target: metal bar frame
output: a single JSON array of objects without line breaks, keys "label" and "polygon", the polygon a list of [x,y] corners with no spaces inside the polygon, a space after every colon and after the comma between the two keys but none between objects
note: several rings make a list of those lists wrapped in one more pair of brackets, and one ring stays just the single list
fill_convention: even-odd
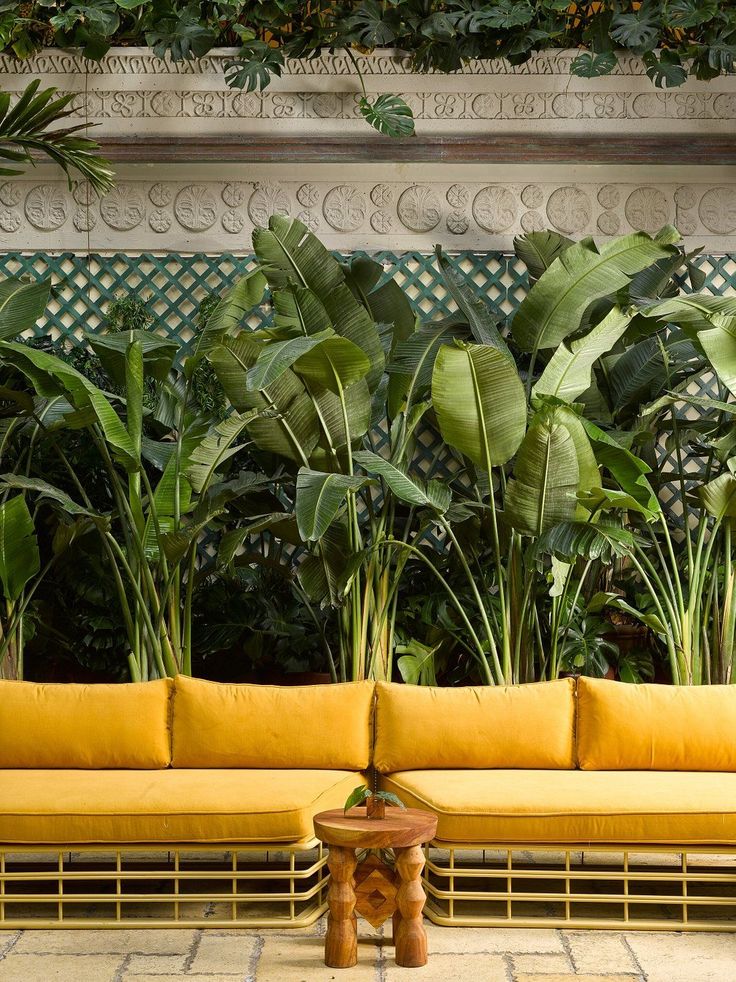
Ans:
[{"label": "metal bar frame", "polygon": [[736,846],[716,845],[578,844],[480,843],[434,842],[425,846],[424,888],[427,894],[425,914],[434,924],[461,927],[497,926],[670,931],[736,931]]},{"label": "metal bar frame", "polygon": [[12,845],[0,845],[0,929],[105,928],[199,928],[303,928],[316,922],[327,908],[327,853],[319,839],[313,838],[296,843],[187,843]]}]

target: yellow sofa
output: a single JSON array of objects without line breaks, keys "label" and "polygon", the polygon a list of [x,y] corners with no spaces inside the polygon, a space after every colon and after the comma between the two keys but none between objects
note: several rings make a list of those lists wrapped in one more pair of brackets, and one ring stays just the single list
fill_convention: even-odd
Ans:
[{"label": "yellow sofa", "polygon": [[378,682],[374,760],[385,787],[411,806],[431,810],[438,815],[437,837],[427,865],[428,914],[437,923],[467,924],[530,923],[671,928],[694,927],[724,929],[736,900],[736,687],[679,688],[655,685],[633,685],[581,678],[504,688],[428,689]]},{"label": "yellow sofa", "polygon": [[428,688],[378,682],[300,687],[226,685],[180,677],[141,684],[80,686],[0,682],[0,926],[181,925],[297,926],[315,920],[326,907],[326,859],[312,832],[316,812],[341,806],[353,788],[378,773],[381,784],[411,806],[429,809],[438,815],[437,838],[428,848],[425,876],[429,917],[442,924],[519,924],[662,928],[730,929],[736,889],[736,687],[676,688],[579,679],[506,687]]},{"label": "yellow sofa", "polygon": [[[312,817],[323,809],[339,807],[364,777],[371,756],[372,683],[295,687],[223,685],[181,676],[176,679],[124,685],[52,685],[0,681],[0,924],[73,924],[94,904],[93,921],[120,923],[142,903],[153,908],[152,923],[213,923],[208,903],[215,904],[215,923],[305,924],[315,920],[325,908],[325,858],[314,837]],[[73,860],[104,862],[98,882]],[[153,897],[133,887],[163,881],[166,887]],[[31,893],[16,894],[24,880],[44,886]],[[144,856],[158,856],[152,868],[138,868]],[[53,871],[33,870],[34,862],[45,860]]]}]

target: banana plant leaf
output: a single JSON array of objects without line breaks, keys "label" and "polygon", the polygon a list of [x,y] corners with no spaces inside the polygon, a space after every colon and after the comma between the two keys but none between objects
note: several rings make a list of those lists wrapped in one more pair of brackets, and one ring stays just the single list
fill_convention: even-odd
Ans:
[{"label": "banana plant leaf", "polygon": [[712,326],[707,329],[699,331],[697,338],[714,370],[724,385],[728,388],[732,395],[736,395],[736,316],[730,316],[722,314],[712,314],[709,319]]},{"label": "banana plant leaf", "polygon": [[496,348],[514,364],[514,359],[499,329],[500,318],[490,308],[462,278],[449,259],[444,255],[439,244],[435,250],[439,268],[448,291],[462,313],[465,317],[476,342]]},{"label": "banana plant leaf", "polygon": [[678,333],[665,338],[657,336],[644,339],[631,346],[616,359],[608,373],[608,383],[615,413],[627,407],[637,408],[641,396],[645,393],[650,393],[656,382],[660,382],[660,387],[668,384],[668,378],[686,366],[695,371],[702,365],[702,359],[692,341]]},{"label": "banana plant leaf", "polygon": [[217,563],[221,568],[237,563],[237,554],[249,538],[267,530],[276,538],[295,546],[304,546],[304,541],[299,534],[295,516],[286,512],[273,512],[268,514],[255,517],[245,525],[225,532],[221,537],[217,553]]},{"label": "banana plant leaf", "polygon": [[336,332],[351,341],[365,352],[371,364],[366,380],[371,391],[377,386],[384,368],[385,357],[376,325],[368,310],[356,298],[347,283],[341,266],[319,240],[299,220],[277,215],[272,215],[267,229],[255,228],[253,235],[254,249],[272,289],[282,289],[288,286],[307,287],[315,293],[324,307]]},{"label": "banana plant leaf", "polygon": [[[269,343],[262,346],[256,362],[246,375],[246,385],[253,390],[261,390],[274,382],[302,356],[308,353],[316,346],[320,346],[329,339],[339,338],[330,326],[326,330],[309,336],[299,336],[281,341]],[[367,367],[367,360],[360,350],[356,349],[361,356]]]},{"label": "banana plant leaf", "polygon": [[526,428],[526,401],[523,386],[514,365],[497,348],[457,342],[454,346],[444,345],[437,351],[432,380],[432,396],[440,431],[445,442],[467,456],[480,469],[506,464],[520,446]]},{"label": "banana plant leaf", "polygon": [[95,511],[77,503],[64,491],[41,479],[29,477],[23,474],[5,473],[0,476],[0,486],[35,493],[40,499],[52,502],[60,506],[62,512],[77,517],[83,517],[89,519],[102,529],[109,528],[110,520],[108,515]]},{"label": "banana plant leaf", "polygon": [[48,303],[51,286],[50,278],[33,283],[13,276],[0,281],[0,340],[10,339],[33,328],[38,320],[44,313]]},{"label": "banana plant leaf", "polygon": [[[310,394],[319,418],[320,433],[318,443],[310,452],[309,457],[310,465],[319,470],[334,470],[337,463],[335,453],[346,447],[349,442],[353,444],[369,430],[371,423],[371,397],[366,381],[362,379],[347,388],[344,393],[345,415],[339,396],[328,389],[312,385],[310,389]],[[346,430],[345,416],[347,416],[349,435]]]},{"label": "banana plant leaf", "polygon": [[305,542],[319,541],[335,519],[350,492],[354,492],[367,483],[368,479],[345,474],[317,472],[307,468],[301,468],[297,476],[295,512],[300,535]]},{"label": "banana plant leaf", "polygon": [[622,490],[631,496],[641,507],[642,511],[650,520],[660,515],[661,505],[646,475],[651,473],[651,469],[644,461],[620,444],[611,436],[589,420],[580,418],[590,440],[599,465],[607,469]]},{"label": "banana plant leaf", "polygon": [[310,386],[315,385],[323,387],[338,394],[355,383],[367,378],[370,368],[369,360],[362,350],[346,338],[333,335],[322,339],[299,357],[294,364],[294,368],[298,375],[307,381]]},{"label": "banana plant leaf", "polygon": [[302,558],[297,569],[297,576],[300,584],[310,599],[317,603],[328,603],[334,606],[339,606],[342,600],[342,594],[340,590],[340,582],[344,574],[346,563],[345,556],[349,554],[346,529],[338,522],[333,522],[321,537],[318,555],[310,554]]},{"label": "banana plant leaf", "polygon": [[257,408],[261,414],[250,422],[249,433],[260,449],[303,463],[317,445],[320,435],[318,416],[313,403],[299,378],[289,368],[272,385],[261,391],[253,391],[247,387],[247,373],[256,363],[263,346],[242,333],[234,338],[226,337],[209,352],[208,357],[231,404],[240,413]]},{"label": "banana plant leaf", "polygon": [[256,409],[242,415],[234,412],[224,420],[216,425],[212,431],[192,450],[185,463],[185,473],[194,490],[199,493],[209,484],[217,470],[236,453],[243,448],[241,444],[236,443],[259,413]]},{"label": "banana plant leaf", "polygon": [[541,276],[564,251],[574,244],[574,241],[559,233],[549,230],[532,231],[524,235],[515,237],[513,244],[514,251],[517,257],[523,261],[526,266],[531,284],[537,281]]},{"label": "banana plant leaf", "polygon": [[441,514],[447,511],[451,503],[451,490],[440,481],[432,480],[426,483],[410,475],[403,469],[371,451],[363,450],[353,453],[353,460],[366,470],[370,474],[378,475],[384,480],[393,494],[400,500],[413,506],[430,508]]},{"label": "banana plant leaf", "polygon": [[199,334],[194,347],[195,357],[187,362],[187,371],[191,372],[201,357],[205,355],[216,345],[220,343],[225,335],[234,331],[241,325],[248,313],[262,302],[267,285],[266,278],[261,270],[255,269],[243,276],[226,292],[209,316],[204,327]]},{"label": "banana plant leaf", "polygon": [[349,265],[344,264],[342,268],[348,285],[356,298],[368,310],[376,323],[391,325],[391,342],[389,349],[389,354],[398,342],[409,337],[415,328],[416,316],[407,295],[392,278],[380,283],[385,274],[381,264],[365,256],[357,256],[352,259]]},{"label": "banana plant leaf", "polygon": [[728,518],[732,520],[736,519],[736,476],[729,472],[724,472],[715,479],[706,484],[701,486],[698,490],[701,501],[707,512],[718,520]]},{"label": "banana plant leaf", "polygon": [[94,350],[107,374],[120,388],[125,386],[126,374],[125,365],[127,352],[131,343],[136,342],[141,345],[144,370],[145,374],[163,382],[173,366],[174,360],[179,350],[179,344],[175,341],[158,336],[144,330],[132,330],[119,333],[97,334],[87,332],[84,336],[90,347]]},{"label": "banana plant leaf", "polygon": [[0,503],[0,579],[5,599],[10,604],[17,602],[28,582],[40,572],[40,557],[34,524],[23,494],[19,494]]},{"label": "banana plant leaf", "polygon": [[313,291],[306,287],[292,285],[273,291],[272,296],[275,333],[280,336],[292,337],[297,336],[311,336],[332,329],[330,318],[322,303]]},{"label": "banana plant leaf", "polygon": [[[583,495],[596,490],[601,487],[601,477],[599,468],[593,448],[589,439],[581,417],[572,406],[561,404],[553,408],[556,420],[567,428],[573,441],[577,459],[579,473],[578,484],[578,500]],[[577,508],[577,518],[584,518],[586,509],[584,505]]]},{"label": "banana plant leaf", "polygon": [[538,537],[559,522],[575,520],[580,476],[576,447],[568,427],[559,421],[557,410],[539,412],[533,420],[521,444],[515,461],[514,476],[508,483],[504,512],[506,521],[521,534]]},{"label": "banana plant leaf", "polygon": [[676,246],[659,243],[642,231],[607,242],[598,251],[590,240],[584,240],[564,250],[542,275],[521,303],[511,323],[511,329],[514,339],[521,350],[535,353],[541,349],[553,348],[581,328],[586,311],[597,301],[613,296],[628,285],[633,275],[676,252]]},{"label": "banana plant leaf", "polygon": [[39,395],[50,398],[64,394],[78,411],[90,410],[101,428],[114,456],[118,459],[125,469],[132,472],[140,468],[140,457],[126,427],[113,408],[105,394],[74,368],[52,354],[14,342],[0,341],[0,359],[14,366],[31,381]]},{"label": "banana plant leaf", "polygon": [[630,531],[619,526],[577,521],[564,521],[549,529],[535,543],[535,552],[540,555],[549,554],[566,563],[572,563],[579,558],[590,560],[600,560],[607,564],[611,563],[615,557],[621,557],[630,554],[637,538]]},{"label": "banana plant leaf", "polygon": [[689,296],[680,296],[649,305],[640,311],[643,316],[653,318],[665,323],[672,323],[689,327],[695,331],[711,327],[710,317],[714,314],[720,314],[731,317],[736,316],[736,298],[729,296],[714,296],[698,294]]},{"label": "banana plant leaf", "polygon": [[603,354],[607,353],[625,333],[629,323],[634,314],[634,310],[623,311],[618,307],[614,307],[596,327],[583,337],[571,342],[569,346],[563,342],[558,346],[532,391],[533,395],[551,395],[567,402],[573,402],[590,387],[593,366]]},{"label": "banana plant leaf", "polygon": [[388,378],[387,407],[389,418],[394,418],[400,410],[411,388],[419,397],[427,391],[431,384],[436,356],[442,345],[457,339],[468,339],[468,329],[454,321],[436,326],[424,326],[420,324],[410,336],[397,344],[387,367]]}]

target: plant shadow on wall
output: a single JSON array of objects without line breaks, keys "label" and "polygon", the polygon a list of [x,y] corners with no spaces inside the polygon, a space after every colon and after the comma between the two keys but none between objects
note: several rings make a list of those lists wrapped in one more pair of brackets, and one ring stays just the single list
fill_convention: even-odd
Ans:
[{"label": "plant shadow on wall", "polygon": [[[163,336],[138,300],[126,299],[113,308],[105,330],[84,336],[88,346],[65,352],[48,341],[12,341],[43,317],[50,285],[6,280],[1,318],[3,434],[0,576],[6,601],[0,650],[5,675],[21,675],[24,641],[35,622],[37,645],[73,647],[86,637],[84,658],[136,679],[196,670],[241,678],[278,660],[286,667],[329,671],[333,678],[401,678],[413,684],[526,681],[579,671],[636,681],[654,675],[652,653],[615,644],[615,621],[638,623],[648,632],[661,675],[679,683],[731,681],[734,654],[733,546],[736,488],[732,394],[736,394],[736,299],[701,294],[702,277],[671,226],[652,238],[642,232],[597,245],[547,232],[531,232],[514,243],[532,286],[508,324],[438,247],[436,261],[457,309],[447,317],[423,322],[398,284],[377,262],[361,255],[342,265],[299,221],[275,215],[253,235],[257,266],[224,294],[204,303],[189,346]],[[248,315],[266,302],[272,307],[268,327],[252,328]],[[700,380],[715,374],[719,399],[695,395]],[[71,609],[76,629],[64,642],[65,615]],[[661,503],[663,485],[676,492],[666,511]],[[429,466],[421,449],[429,443],[437,449]]]}]

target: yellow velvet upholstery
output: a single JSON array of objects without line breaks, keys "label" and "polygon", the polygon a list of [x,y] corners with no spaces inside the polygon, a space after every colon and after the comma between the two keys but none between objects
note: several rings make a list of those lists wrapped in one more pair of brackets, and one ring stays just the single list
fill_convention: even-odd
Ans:
[{"label": "yellow velvet upholstery", "polygon": [[323,809],[341,807],[351,790],[364,781],[360,774],[341,771],[256,769],[125,771],[14,770],[0,771],[0,842],[50,844],[169,842],[296,842],[313,837],[312,816]]},{"label": "yellow velvet upholstery", "polygon": [[0,681],[0,768],[65,768],[102,769],[106,768],[151,769],[167,767],[171,761],[169,724],[171,680],[166,679],[142,683],[118,684],[40,684],[28,682]]},{"label": "yellow velvet upholstery", "polygon": [[736,773],[562,771],[558,770],[428,770],[401,772],[382,778],[382,786],[398,795],[407,806],[428,809],[438,814],[438,841],[464,843],[606,844],[736,844]]},{"label": "yellow velvet upholstery", "polygon": [[173,767],[178,768],[302,768],[362,770],[370,763],[370,724],[374,689],[373,682],[307,686],[273,686],[224,684],[178,676],[175,681],[173,724]]},{"label": "yellow velvet upholstery", "polygon": [[592,770],[736,771],[736,685],[684,687],[650,684],[632,685],[603,680],[580,678],[578,688],[578,758],[582,769]]},{"label": "yellow velvet upholstery", "polygon": [[438,688],[379,682],[377,686],[375,766],[382,773],[404,770],[455,768],[573,768],[575,764],[574,743],[574,681],[569,679],[518,686]]}]

